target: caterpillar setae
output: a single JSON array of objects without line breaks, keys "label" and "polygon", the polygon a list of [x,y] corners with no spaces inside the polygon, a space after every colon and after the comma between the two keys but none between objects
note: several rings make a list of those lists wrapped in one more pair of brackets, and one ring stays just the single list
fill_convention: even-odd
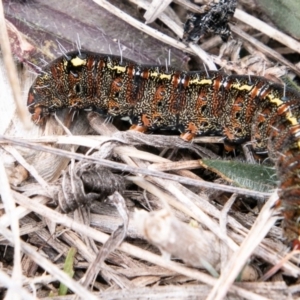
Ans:
[{"label": "caterpillar setae", "polygon": [[80,109],[91,107],[102,110],[113,116],[129,116],[133,122],[132,129],[142,132],[159,128],[178,129],[183,140],[190,141],[195,136],[209,133],[223,136],[227,142],[239,143],[250,139],[255,152],[267,152],[276,165],[279,181],[279,195],[284,217],[285,230],[288,241],[293,241],[293,246],[299,246],[300,225],[298,220],[300,212],[300,93],[273,83],[262,77],[229,75],[216,71],[200,72],[186,72],[163,66],[150,66],[140,65],[121,57],[82,51],[74,51],[65,54],[46,66],[30,88],[28,98],[28,107],[34,123],[41,123],[48,114],[65,107]]}]

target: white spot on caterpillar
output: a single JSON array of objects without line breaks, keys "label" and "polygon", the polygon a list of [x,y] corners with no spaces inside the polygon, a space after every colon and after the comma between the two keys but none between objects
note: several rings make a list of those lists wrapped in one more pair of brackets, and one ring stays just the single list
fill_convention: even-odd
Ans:
[{"label": "white spot on caterpillar", "polygon": [[77,56],[71,60],[71,62],[72,66],[76,67],[86,65],[86,59],[82,59]]}]

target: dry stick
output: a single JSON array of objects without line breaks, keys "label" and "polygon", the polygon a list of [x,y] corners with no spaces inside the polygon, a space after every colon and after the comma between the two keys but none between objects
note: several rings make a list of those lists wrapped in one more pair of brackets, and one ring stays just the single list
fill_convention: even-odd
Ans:
[{"label": "dry stick", "polygon": [[[21,247],[22,251],[26,254],[35,262],[51,274],[55,274],[56,278],[61,282],[65,284],[68,288],[79,295],[84,299],[88,299],[97,300],[98,298],[91,293],[70,277],[69,275],[62,271],[39,253],[38,253],[34,247],[25,242],[21,241]],[[0,232],[9,242],[14,243],[12,232],[4,227],[0,226]],[[36,205],[34,202],[32,206]],[[47,207],[41,206],[45,209]],[[14,193],[15,197],[17,193]],[[33,211],[32,207],[30,209]]]},{"label": "dry stick", "polygon": [[29,122],[26,115],[23,102],[18,76],[12,55],[6,25],[4,14],[2,1],[0,1],[0,42],[2,53],[3,58],[9,81],[12,89],[14,100],[21,120],[26,128],[29,128]]},{"label": "dry stick", "polygon": [[[31,211],[23,207],[18,206],[15,210],[15,214],[16,218],[20,219],[27,215],[31,213]],[[2,226],[6,227],[10,226],[10,219],[8,214],[5,214],[0,217],[0,226]],[[43,198],[38,200],[35,197],[35,201],[37,201],[42,204],[46,204],[48,201],[48,199],[44,197]]]},{"label": "dry stick", "polygon": [[111,196],[108,196],[109,201],[117,208],[118,212],[122,219],[122,223],[118,227],[111,235],[110,237],[97,254],[96,258],[90,265],[81,279],[82,284],[86,287],[90,285],[93,280],[101,270],[106,267],[104,262],[107,258],[111,252],[112,252],[122,243],[126,236],[128,230],[129,218],[129,213],[125,204],[125,200],[119,192],[115,191]]},{"label": "dry stick", "polygon": [[[227,231],[228,215],[231,208],[233,204],[236,200],[237,196],[236,194],[232,194],[232,195],[227,201],[223,207],[221,211],[221,214],[219,220],[219,224],[221,232],[225,235],[227,235]],[[220,245],[221,255],[221,273],[223,273],[223,269],[225,265],[228,258],[228,251],[226,247],[221,243]]]},{"label": "dry stick", "polygon": [[[216,218],[222,219],[221,212],[214,207],[214,206],[210,204],[206,205],[200,200],[198,195],[196,195],[188,189],[182,186],[181,185],[181,190],[183,194],[184,194],[199,206],[200,209],[206,212],[206,214],[213,216]],[[262,258],[272,264],[278,264],[278,253],[272,249],[268,246],[262,244],[254,251],[255,255]],[[228,222],[231,228],[232,228],[236,231],[243,236],[238,239],[235,239],[235,241],[239,241],[241,244],[244,238],[245,232],[249,235],[249,232],[244,230],[246,229],[232,217],[228,214]],[[300,269],[293,264],[289,263],[285,265],[285,272],[287,269],[291,276],[297,277],[300,273],[299,274]],[[191,208],[187,204],[187,210],[185,210],[185,214],[189,215],[195,219],[198,219],[187,211]],[[164,188],[165,184],[163,182],[162,187]],[[158,178],[156,184],[159,180]],[[264,243],[268,243],[267,241]]]},{"label": "dry stick", "polygon": [[147,191],[153,195],[160,199],[162,204],[165,209],[169,209],[169,205],[184,213],[188,216],[192,217],[196,220],[196,216],[186,207],[177,201],[175,201],[173,197],[172,197],[161,189],[156,186],[150,182],[139,176],[128,176],[127,179],[143,189],[145,191]]},{"label": "dry stick", "polygon": [[[40,231],[44,230],[45,226],[46,226],[43,222],[35,223],[33,222],[29,224],[24,224],[20,229],[20,236],[28,235],[32,233],[40,232]],[[6,239],[5,238],[1,236],[0,239],[0,243],[6,243]],[[22,261],[23,273],[24,271],[24,261]],[[23,278],[22,276],[22,283],[24,286]]]},{"label": "dry stick", "polygon": [[217,71],[218,69],[213,61],[212,57],[205,51],[199,46],[194,43],[189,43],[189,47],[193,50],[195,54],[199,56],[202,61],[208,66],[209,70]]},{"label": "dry stick", "polygon": [[275,192],[264,206],[262,210],[251,229],[248,236],[246,237],[238,251],[232,255],[231,259],[228,262],[220,277],[209,295],[206,300],[219,300],[224,299],[230,287],[234,282],[242,268],[249,258],[253,251],[269,231],[276,221],[277,217],[272,216],[274,209],[275,204],[278,198]]},{"label": "dry stick", "polygon": [[[200,7],[193,3],[187,0],[174,0],[174,2],[179,4],[183,6],[187,9],[191,11],[192,12],[199,12],[201,11],[201,7]],[[203,11],[202,12],[203,14]]]},{"label": "dry stick", "polygon": [[[56,282],[57,280],[54,276],[50,275],[40,275],[42,276],[38,276],[31,278],[30,278],[23,276],[23,284],[28,286],[31,287],[35,285],[40,285],[38,284],[45,285],[46,285],[52,282]],[[35,297],[34,299],[36,299]]]},{"label": "dry stick", "polygon": [[298,250],[293,250],[293,251],[287,254],[278,264],[274,266],[265,273],[259,280],[260,282],[264,282],[266,281],[275,274],[276,274],[279,269],[281,268],[284,263],[289,261],[294,258],[295,258],[295,256],[300,254],[300,251]]},{"label": "dry stick", "polygon": [[[29,143],[44,143],[51,144],[55,143],[60,144],[72,144],[94,148],[98,149],[100,144],[105,143],[103,142],[118,141],[114,137],[106,135],[97,136],[93,135],[78,135],[68,136],[64,135],[62,136],[52,135],[47,136],[43,136],[32,138],[28,138],[18,137],[19,140]],[[193,143],[217,143],[222,144],[225,140],[219,136],[200,136],[193,139]],[[167,136],[170,142],[174,143],[173,139],[174,140],[178,140],[178,136]],[[161,135],[151,134],[151,137],[155,140],[162,137]],[[0,144],[6,144],[7,142],[0,140]]]},{"label": "dry stick", "polygon": [[[190,42],[189,46],[192,51],[193,49],[193,54],[194,54],[198,55],[203,62],[205,62],[209,69],[210,70],[217,70],[216,66],[213,61],[210,55],[197,45]],[[184,36],[183,35],[183,28],[178,26],[177,24],[174,24],[173,27],[169,26],[169,18],[163,14],[158,17],[161,19],[162,23],[163,22],[180,37]],[[147,10],[150,6],[147,2],[139,0],[131,0],[131,2],[133,2]],[[167,43],[164,39],[162,41]]]},{"label": "dry stick", "polygon": [[[200,55],[200,58],[206,63],[210,70],[216,70],[216,66],[208,54],[197,45],[192,46],[193,49],[186,46],[185,44],[178,41],[161,32],[146,25],[142,23],[137,20],[111,4],[109,2],[102,0],[93,0],[93,1],[121,19],[139,30],[146,33],[163,42],[185,52],[192,54]],[[191,43],[189,46],[191,47]],[[196,53],[195,51],[196,48]]]},{"label": "dry stick", "polygon": [[[125,163],[134,167],[142,167],[141,165],[133,164],[130,163],[126,161],[125,156],[128,157],[136,159],[137,158],[150,162],[166,164],[172,164],[173,162],[167,159],[157,155],[142,151],[138,150],[134,147],[130,146],[123,146],[119,147],[115,147],[114,150],[114,154],[120,156]],[[187,169],[187,165],[185,168],[184,166],[180,169],[173,169],[176,173],[176,175],[180,175],[180,176],[198,180],[204,180]],[[149,169],[159,171],[171,171],[171,169],[169,168],[162,170],[154,168],[152,168],[153,164],[146,167]],[[196,161],[197,167],[195,168],[199,168],[201,166],[199,162],[200,161]],[[132,160],[129,161],[132,162]]]},{"label": "dry stick", "polygon": [[[29,209],[42,216],[71,229],[78,233],[86,235],[103,244],[108,240],[109,236],[100,231],[75,221],[69,217],[33,201],[21,194],[13,192],[16,202],[20,205],[25,206]],[[169,261],[162,257],[127,243],[122,243],[118,249],[125,252],[130,255],[149,262],[197,280],[212,286],[217,282],[217,280],[208,275],[192,269],[182,266],[181,264]],[[230,287],[230,291],[244,298],[256,300],[266,300],[266,298],[240,288],[233,285]],[[9,231],[0,227],[1,233],[7,238],[11,236]],[[28,248],[33,248],[22,241],[22,250],[26,252]],[[44,267],[44,263],[35,260],[36,262]],[[36,256],[30,256],[34,253],[29,252],[29,256],[36,258]],[[52,268],[56,267],[51,264]],[[50,266],[48,262],[47,267]],[[87,294],[85,298],[88,298]],[[59,278],[57,279],[63,281]]]},{"label": "dry stick", "polygon": [[11,194],[11,191],[9,183],[2,159],[0,159],[0,172],[1,192],[1,196],[5,209],[6,213],[10,220],[10,224],[12,231],[12,236],[13,244],[15,245],[14,250],[14,263],[12,275],[12,280],[14,283],[14,289],[9,289],[5,299],[20,299],[20,295],[16,293],[16,290],[22,289],[22,275],[21,256],[20,235],[19,224],[18,219],[15,213],[16,208],[14,200]]},{"label": "dry stick", "polygon": [[166,181],[162,182],[159,178],[154,178],[155,183],[165,187],[171,193],[176,197],[178,201],[182,204],[186,206],[195,214],[196,218],[194,219],[203,224],[221,240],[225,242],[228,247],[234,251],[239,248],[237,244],[229,237],[221,232],[219,227],[217,223],[202,210],[187,196],[180,190],[180,186],[175,183]]},{"label": "dry stick", "polygon": [[[268,56],[280,62],[285,65],[286,65],[292,70],[299,75],[300,75],[300,69],[296,67],[296,66],[286,59],[276,51],[267,46],[251,36],[242,30],[238,27],[233,25],[231,25],[231,30],[242,38],[246,40]],[[218,60],[214,62],[218,63]]]},{"label": "dry stick", "polygon": [[239,9],[236,9],[235,12],[234,17],[241,21],[265,34],[271,38],[278,41],[279,42],[284,45],[297,52],[300,53],[300,43],[296,41],[296,40],[285,34],[274,28],[262,21],[246,13]]},{"label": "dry stick", "polygon": [[111,13],[115,15],[126,22],[139,30],[140,30],[157,39],[163,41],[163,42],[183,51],[193,54],[193,51],[187,47],[184,43],[178,41],[152,28],[140,22],[108,2],[103,0],[92,0],[96,3]]},{"label": "dry stick", "polygon": [[[180,26],[172,19],[166,14],[165,13],[161,13],[158,17],[163,23],[179,37],[182,37],[183,33],[183,29],[182,26]],[[144,0],[130,0],[130,2],[135,4],[139,7],[144,8],[142,9],[148,10],[150,6],[150,3]]]},{"label": "dry stick", "polygon": [[17,162],[25,168],[35,179],[44,189],[44,190],[48,192],[50,189],[50,188],[47,182],[44,180],[33,166],[29,164],[17,150],[17,149],[10,146],[4,146],[3,148],[15,158]]},{"label": "dry stick", "polygon": [[[216,223],[206,214],[181,191],[177,183],[171,182],[164,180],[163,182],[157,178],[152,178],[156,183],[163,187],[176,197],[179,202],[189,208],[195,215],[197,221],[203,224],[208,228],[218,237],[228,245],[232,250],[235,250],[239,247],[232,240],[225,235],[222,235]],[[123,160],[125,158],[129,165],[133,166],[136,164],[126,157],[122,156]]]},{"label": "dry stick", "polygon": [[146,24],[153,22],[169,5],[172,1],[173,0],[163,0],[165,1],[157,0],[153,0],[149,6],[149,9],[145,12],[144,17],[146,21]]},{"label": "dry stick", "polygon": [[91,162],[98,163],[106,167],[122,171],[123,172],[129,172],[133,173],[158,177],[175,181],[179,182],[183,184],[207,188],[210,188],[229,192],[252,196],[262,198],[266,198],[270,197],[271,193],[267,193],[252,191],[247,189],[230,186],[202,181],[165,173],[141,168],[133,167],[123,164],[111,161],[104,159],[87,156],[81,154],[65,151],[67,150],[56,149],[51,147],[39,145],[32,144],[17,140],[13,138],[7,137],[0,135],[0,141],[4,141],[27,148],[32,149],[39,151],[43,151],[58,155],[67,157],[73,159],[91,161]]},{"label": "dry stick", "polygon": [[186,161],[169,161],[159,162],[155,162],[148,167],[148,168],[152,170],[163,171],[185,170],[198,169],[201,167],[201,166],[198,160],[190,160]]},{"label": "dry stick", "polygon": [[[17,295],[23,299],[26,300],[36,300],[40,299],[29,294],[29,292],[25,289],[21,287],[11,278],[4,272],[0,269],[0,281],[2,284],[2,288],[4,287],[15,292],[15,295]],[[15,297],[14,299],[16,299]]]},{"label": "dry stick", "polygon": [[[124,155],[149,161],[156,163],[170,163],[170,160],[160,156],[158,156],[154,154],[139,150],[131,146],[116,146],[114,149],[114,153],[117,155]],[[199,169],[200,165],[198,162],[198,167]]]},{"label": "dry stick", "polygon": [[[23,207],[20,207],[20,206],[16,208],[14,213],[15,213],[16,218],[20,219],[27,215],[31,213],[31,211]],[[6,227],[10,226],[10,219],[8,214],[5,214],[0,217],[0,226],[2,226]],[[44,197],[43,198],[38,200],[35,197],[35,201],[36,201],[42,204],[45,204],[50,200]]]}]

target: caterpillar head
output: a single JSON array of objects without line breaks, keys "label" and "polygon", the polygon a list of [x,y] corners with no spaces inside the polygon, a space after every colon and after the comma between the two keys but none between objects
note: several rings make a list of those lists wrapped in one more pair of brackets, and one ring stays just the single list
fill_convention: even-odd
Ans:
[{"label": "caterpillar head", "polygon": [[51,88],[47,87],[48,86],[41,87],[36,84],[37,80],[32,86],[28,92],[27,105],[29,112],[30,112],[32,121],[36,124],[41,125],[43,124],[46,117],[51,113],[60,108],[64,106],[61,100],[51,94]]},{"label": "caterpillar head", "polygon": [[40,73],[29,90],[27,102],[28,109],[32,116],[31,118],[34,123],[38,124],[42,124],[46,116],[60,108],[67,107],[81,108],[82,88],[83,72],[83,68],[86,64],[86,57],[79,57],[78,52],[70,52],[58,58],[49,64],[44,68],[40,70]]}]

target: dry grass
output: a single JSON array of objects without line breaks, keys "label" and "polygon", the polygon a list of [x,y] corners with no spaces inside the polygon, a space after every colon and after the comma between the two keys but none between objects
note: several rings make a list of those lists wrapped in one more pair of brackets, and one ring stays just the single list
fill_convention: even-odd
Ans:
[{"label": "dry grass", "polygon": [[[235,187],[218,180],[211,182],[202,180],[198,157],[218,158],[214,147],[202,147],[201,143],[220,143],[219,138],[198,138],[191,145],[181,141],[176,136],[144,135],[133,132],[122,132],[95,113],[80,113],[68,129],[63,125],[67,112],[59,112],[57,118],[51,117],[44,128],[24,129],[18,114],[13,114],[0,136],[0,173],[2,208],[0,224],[2,260],[0,279],[3,298],[6,292],[6,299],[77,299],[115,299],[160,298],[181,299],[223,299],[227,293],[229,299],[284,299],[299,294],[299,286],[295,284],[290,286],[283,280],[282,274],[298,278],[300,273],[299,261],[281,242],[282,229],[274,226],[279,213],[274,209],[277,198],[276,192],[272,195]],[[158,31],[132,17],[106,1],[94,0],[97,4],[145,33],[189,54],[198,54],[211,70],[219,63],[226,72],[233,71],[239,74],[264,74],[272,79],[286,73],[286,66],[299,76],[299,68],[262,42],[247,34],[245,30],[252,26],[269,38],[276,38],[289,49],[300,53],[298,42],[238,9],[235,18],[244,22],[248,26],[238,23],[231,28],[235,35],[242,38],[246,49],[254,54],[243,59],[231,59],[238,56],[241,45],[232,42],[221,48],[222,56],[208,54],[209,50],[221,45],[220,39],[214,37],[204,41],[202,49],[196,45],[185,45],[173,37]],[[234,205],[240,195],[268,200],[258,214],[253,208],[245,213],[239,211]],[[178,35],[182,36],[182,26],[178,24],[170,7],[163,7],[163,12],[157,17]],[[148,2],[139,0],[130,1],[145,9],[151,21],[161,11],[156,6],[154,12]],[[59,283],[63,283],[69,290],[68,295],[58,297]],[[63,271],[68,253],[69,273],[75,270],[73,279]],[[24,99],[31,79],[28,74],[23,82]],[[181,6],[190,5],[190,10],[195,9],[187,1],[176,0]],[[12,64],[8,61],[7,74],[13,74]],[[275,67],[271,60],[281,63],[283,67]],[[18,100],[18,92],[13,84],[14,95]],[[62,208],[73,211],[68,214],[62,213]],[[7,39],[1,46],[3,54]],[[23,113],[29,117],[26,108]],[[93,186],[92,191],[86,186]]]}]

